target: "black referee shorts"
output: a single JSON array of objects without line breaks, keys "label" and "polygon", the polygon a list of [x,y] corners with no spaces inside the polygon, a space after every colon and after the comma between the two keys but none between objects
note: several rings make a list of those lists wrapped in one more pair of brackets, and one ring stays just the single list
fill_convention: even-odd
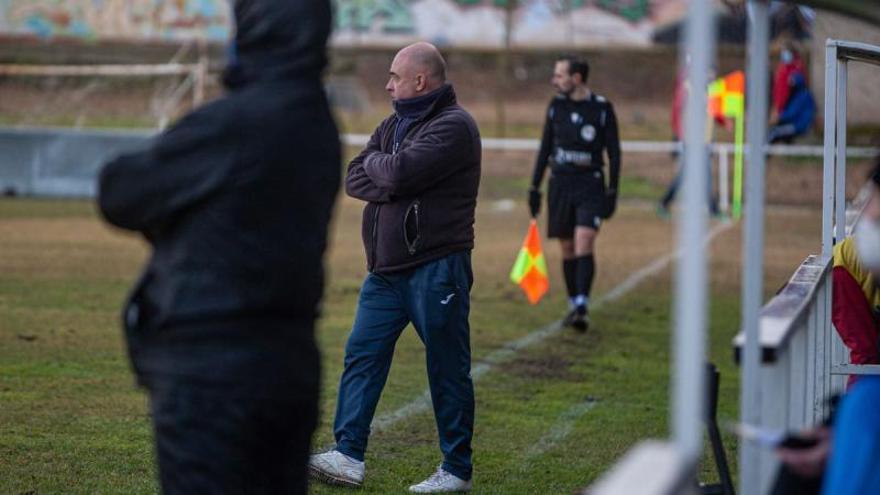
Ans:
[{"label": "black referee shorts", "polygon": [[599,230],[605,209],[605,186],[604,175],[600,169],[579,174],[567,175],[552,175],[549,182],[548,201],[548,238],[572,239],[576,225]]}]

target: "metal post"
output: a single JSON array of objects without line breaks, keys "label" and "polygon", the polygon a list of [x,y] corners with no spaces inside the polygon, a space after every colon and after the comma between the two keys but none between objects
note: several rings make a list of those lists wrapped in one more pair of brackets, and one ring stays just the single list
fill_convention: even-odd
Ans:
[{"label": "metal post", "polygon": [[816,324],[808,327],[806,350],[806,359],[804,365],[806,379],[805,410],[805,422],[808,426],[814,424],[815,415],[814,408],[816,393],[816,357],[817,337],[823,328],[825,293],[825,285],[821,283],[817,289],[817,298],[818,308]]},{"label": "metal post", "polygon": [[825,312],[824,304],[827,291],[827,280],[819,283],[816,296],[816,309],[815,322],[811,329],[814,336],[814,352],[810,369],[812,370],[811,377],[811,381],[809,385],[813,390],[811,394],[812,401],[806,404],[805,412],[810,421],[804,426],[813,426],[823,419],[821,411],[824,396],[818,384],[822,382],[822,367],[821,354],[822,344],[821,342],[822,336],[826,334],[824,322],[825,318],[831,318]]},{"label": "metal post", "polygon": [[824,114],[824,143],[822,217],[822,257],[826,260],[831,257],[833,244],[833,228],[835,161],[836,115],[836,93],[837,80],[836,75],[837,47],[833,40],[828,40],[826,44]]},{"label": "metal post", "polygon": [[728,157],[728,151],[726,147],[720,147],[718,150],[718,156],[719,160],[718,165],[719,203],[719,211],[722,213],[729,214],[730,210],[729,195],[729,174],[728,170],[729,166]]},{"label": "metal post", "polygon": [[836,102],[836,155],[835,200],[835,236],[836,242],[840,242],[845,238],[846,220],[845,202],[846,194],[846,163],[847,117],[847,59],[838,59],[836,66],[837,73]]},{"label": "metal post", "polygon": [[[741,406],[741,417],[743,421],[752,424],[761,424],[761,399],[759,386],[760,358],[759,333],[760,317],[763,295],[763,266],[765,179],[765,144],[767,133],[768,44],[769,36],[769,14],[767,1],[751,0],[747,4],[749,25],[748,36],[747,89],[747,158],[745,220],[743,252],[742,319],[745,337],[742,371]],[[755,446],[743,441],[740,446],[740,493],[759,494],[759,456]]]},{"label": "metal post", "polygon": [[[820,310],[821,323],[819,331],[830,336],[834,331],[831,319],[832,309],[832,304],[833,282],[831,271],[829,271],[825,276],[825,280],[823,286],[823,291],[822,295],[824,299],[821,311]],[[823,416],[816,418],[815,424],[825,419],[824,413]],[[828,406],[824,401],[822,406]],[[823,401],[828,397],[822,397]]]},{"label": "metal post", "polygon": [[706,189],[709,157],[705,141],[708,73],[715,46],[715,28],[710,1],[693,2],[689,9],[684,50],[691,54],[691,62],[687,74],[690,90],[687,94],[682,197],[682,211],[678,225],[678,244],[681,254],[676,270],[675,323],[672,353],[674,357],[672,404],[672,431],[675,444],[686,460],[695,462],[703,452],[702,423],[705,389],[705,340],[707,289],[706,265],[707,257],[704,243],[707,227]]}]

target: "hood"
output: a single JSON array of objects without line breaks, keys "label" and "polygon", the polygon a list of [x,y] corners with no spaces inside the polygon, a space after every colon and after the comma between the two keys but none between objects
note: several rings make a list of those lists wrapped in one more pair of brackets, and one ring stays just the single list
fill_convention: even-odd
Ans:
[{"label": "hood", "polygon": [[238,88],[259,81],[319,79],[327,62],[326,45],[331,29],[331,11],[330,0],[234,0],[235,36],[231,49],[234,54],[224,72],[224,83],[231,88]]}]

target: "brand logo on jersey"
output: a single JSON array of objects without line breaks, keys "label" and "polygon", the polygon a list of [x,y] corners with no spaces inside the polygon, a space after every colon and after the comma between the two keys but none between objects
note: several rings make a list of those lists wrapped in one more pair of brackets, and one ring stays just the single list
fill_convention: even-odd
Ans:
[{"label": "brand logo on jersey", "polygon": [[581,136],[585,141],[590,142],[595,138],[596,132],[595,128],[589,124],[582,127],[580,133]]},{"label": "brand logo on jersey", "polygon": [[578,166],[590,166],[592,155],[588,152],[569,150],[562,148],[557,148],[554,154],[554,161],[558,164],[570,164]]},{"label": "brand logo on jersey", "polygon": [[574,112],[570,114],[571,123],[575,124],[579,124],[581,123],[583,119],[581,115],[575,112]]}]

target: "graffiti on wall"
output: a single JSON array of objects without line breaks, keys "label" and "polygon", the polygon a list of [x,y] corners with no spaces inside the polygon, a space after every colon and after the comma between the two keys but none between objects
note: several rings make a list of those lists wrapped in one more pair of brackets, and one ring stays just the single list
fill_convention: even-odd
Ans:
[{"label": "graffiti on wall", "polygon": [[382,32],[415,34],[415,27],[410,6],[406,0],[335,0],[335,26],[336,30],[361,32],[370,30],[376,23],[380,23]]},{"label": "graffiti on wall", "polygon": [[229,31],[229,8],[227,0],[0,0],[0,31],[9,34],[48,38],[62,36],[90,39],[107,38],[164,39],[188,39],[198,37],[213,39],[227,39]]},{"label": "graffiti on wall", "polygon": [[[656,27],[685,14],[687,0],[332,0],[335,8],[335,26],[332,43],[337,46],[394,46],[421,39],[449,46],[500,48],[508,37],[515,46],[543,46],[648,45]],[[49,38],[62,36],[90,39],[141,39],[177,40],[199,38],[221,41],[228,39],[230,28],[229,0],[0,0],[0,34]],[[504,31],[509,17],[511,28],[509,35]]]},{"label": "graffiti on wall", "polygon": [[579,45],[614,44],[646,45],[650,43],[655,27],[667,21],[671,13],[680,18],[686,10],[686,0],[334,0],[336,14],[334,43],[338,45],[363,44],[373,45],[398,44],[410,39],[428,39],[441,44],[490,47],[500,47],[505,39],[504,28],[507,16],[511,16],[511,39],[514,44],[532,46],[570,44]]},{"label": "graffiti on wall", "polygon": [[[334,0],[336,11],[336,26],[337,30],[370,31],[378,22],[383,32],[396,33],[416,33],[416,27],[412,10],[418,8],[418,2],[403,0]],[[651,10],[649,0],[556,0],[548,4],[548,9],[558,16],[570,15],[574,11],[592,6],[625,19],[630,22],[639,22],[649,17]],[[524,6],[531,2],[520,0],[450,0],[456,5],[463,8],[490,5],[500,10]],[[467,15],[465,9],[462,14]]]}]

